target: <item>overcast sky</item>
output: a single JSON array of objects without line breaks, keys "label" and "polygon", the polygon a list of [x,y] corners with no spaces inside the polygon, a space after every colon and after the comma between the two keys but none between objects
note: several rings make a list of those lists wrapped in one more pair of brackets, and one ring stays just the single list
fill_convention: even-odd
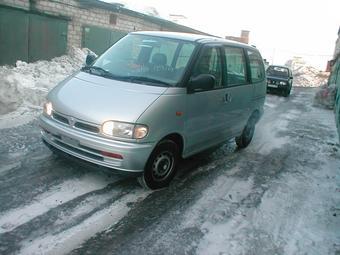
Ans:
[{"label": "overcast sky", "polygon": [[286,0],[282,1],[268,0],[239,0],[229,1],[223,0],[195,1],[173,0],[118,0],[115,2],[124,2],[136,9],[141,9],[145,6],[155,7],[162,17],[167,18],[169,14],[180,14],[188,17],[180,23],[211,34],[223,37],[227,35],[239,36],[241,29],[250,30],[250,43],[259,48],[264,58],[275,64],[284,64],[284,62],[293,56],[303,56],[307,61],[321,69],[325,69],[327,60],[332,58],[338,31],[340,24],[340,0]]}]

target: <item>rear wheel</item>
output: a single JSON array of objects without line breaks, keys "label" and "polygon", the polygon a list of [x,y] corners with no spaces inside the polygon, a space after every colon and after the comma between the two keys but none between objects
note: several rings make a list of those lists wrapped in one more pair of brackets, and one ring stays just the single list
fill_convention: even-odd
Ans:
[{"label": "rear wheel", "polygon": [[174,177],[176,173],[179,160],[179,149],[176,143],[170,140],[165,140],[160,142],[151,154],[148,160],[146,165],[142,176],[138,177],[138,181],[144,188],[151,189],[159,189],[168,186],[171,181]]},{"label": "rear wheel", "polygon": [[239,149],[247,147],[250,143],[253,137],[255,129],[255,124],[256,122],[254,117],[251,117],[248,121],[241,135],[240,136],[235,138],[236,143]]}]

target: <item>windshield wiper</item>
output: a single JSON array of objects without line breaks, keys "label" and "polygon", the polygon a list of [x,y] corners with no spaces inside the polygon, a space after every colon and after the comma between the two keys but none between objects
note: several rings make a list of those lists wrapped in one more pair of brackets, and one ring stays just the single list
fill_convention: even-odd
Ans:
[{"label": "windshield wiper", "polygon": [[94,66],[85,66],[80,69],[83,71],[88,72],[92,74],[99,75],[105,77],[113,78],[114,76],[113,74],[106,70],[100,67]]},{"label": "windshield wiper", "polygon": [[81,68],[82,71],[88,72],[91,74],[98,75],[106,78],[119,80],[126,81],[124,80],[129,80],[129,77],[121,76],[113,74],[110,72],[100,67],[96,66],[86,66]]},{"label": "windshield wiper", "polygon": [[126,76],[126,79],[129,79],[130,82],[139,81],[144,82],[155,83],[164,85],[169,86],[170,86],[172,85],[168,83],[157,79],[147,77],[143,76]]}]

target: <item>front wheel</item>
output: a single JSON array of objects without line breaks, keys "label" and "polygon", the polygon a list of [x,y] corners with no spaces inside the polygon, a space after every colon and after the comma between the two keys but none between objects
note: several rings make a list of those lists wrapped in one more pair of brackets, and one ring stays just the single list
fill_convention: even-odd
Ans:
[{"label": "front wheel", "polygon": [[174,177],[176,173],[179,160],[179,149],[176,143],[170,140],[164,140],[159,143],[151,154],[147,162],[142,176],[138,177],[139,183],[145,188],[154,190],[155,189],[159,189],[168,186],[171,181]]},{"label": "front wheel", "polygon": [[240,148],[246,148],[250,143],[253,137],[255,129],[255,122],[256,122],[254,118],[250,118],[247,123],[241,135],[240,136],[235,138],[235,141],[239,149]]},{"label": "front wheel", "polygon": [[284,90],[283,91],[282,93],[284,97],[288,97],[290,94],[290,88],[288,88]]}]

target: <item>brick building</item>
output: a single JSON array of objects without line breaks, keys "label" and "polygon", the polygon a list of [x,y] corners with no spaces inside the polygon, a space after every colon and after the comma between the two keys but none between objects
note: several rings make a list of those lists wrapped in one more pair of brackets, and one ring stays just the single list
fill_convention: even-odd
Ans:
[{"label": "brick building", "polygon": [[231,40],[247,44],[249,44],[249,35],[250,31],[246,30],[241,30],[241,34],[240,37],[230,36],[226,36],[225,39]]},{"label": "brick building", "polygon": [[96,0],[0,0],[0,52],[4,57],[0,64],[13,64],[18,59],[30,62],[40,59],[48,59],[63,54],[73,46],[78,47],[87,47],[99,54],[130,31],[150,30],[184,32],[204,34],[203,32],[162,19],[144,14],[124,8],[122,4],[108,3]]}]

